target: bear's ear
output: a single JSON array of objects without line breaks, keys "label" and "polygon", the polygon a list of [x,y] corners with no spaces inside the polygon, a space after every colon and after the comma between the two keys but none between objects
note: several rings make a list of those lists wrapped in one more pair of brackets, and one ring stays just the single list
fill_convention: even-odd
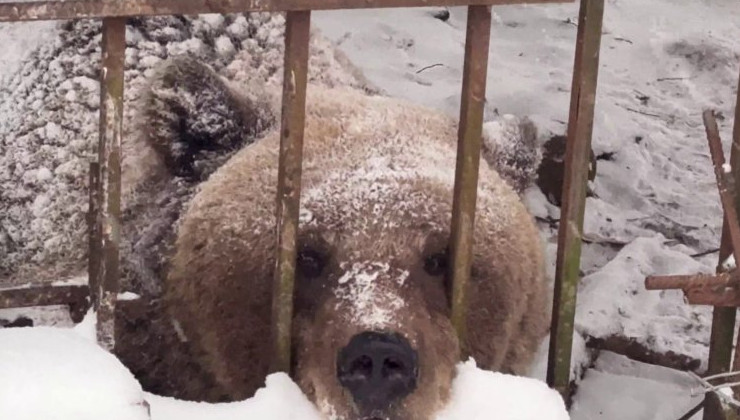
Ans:
[{"label": "bear's ear", "polygon": [[533,122],[527,118],[519,118],[512,115],[504,115],[493,121],[487,122],[483,125],[482,156],[486,161],[519,195],[535,181],[538,168],[542,158],[542,152],[537,140],[537,129]]},{"label": "bear's ear", "polygon": [[164,61],[150,79],[143,95],[144,105],[141,129],[147,141],[160,156],[171,175],[199,181],[206,178],[238,149],[252,142],[267,129],[274,125],[276,120],[274,111],[267,102],[258,100],[261,96],[248,97],[235,91],[213,70],[196,59],[188,56],[181,56]]}]

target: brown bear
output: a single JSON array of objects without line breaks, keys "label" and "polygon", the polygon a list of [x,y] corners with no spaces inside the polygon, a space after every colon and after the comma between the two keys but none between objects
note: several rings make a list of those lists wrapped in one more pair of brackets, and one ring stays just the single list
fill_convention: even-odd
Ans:
[{"label": "brown bear", "polygon": [[[430,419],[447,403],[461,348],[450,321],[450,297],[447,267],[456,154],[457,122],[448,115],[410,103],[348,87],[325,88],[310,84],[307,100],[293,331],[293,378],[328,419]],[[187,343],[196,363],[210,379],[198,399],[214,401],[246,399],[262,386],[271,360],[271,297],[276,248],[275,210],[279,140],[279,94],[257,85],[236,89],[198,61],[182,58],[167,61],[153,77],[144,98],[143,137],[156,152],[164,174],[138,189],[139,205],[130,206],[129,215],[135,222],[129,232],[139,238],[125,253],[130,259],[125,265],[129,278],[161,277],[165,305],[181,343]],[[481,161],[470,290],[467,351],[481,368],[523,375],[549,326],[549,297],[539,233],[517,193],[485,159]],[[177,223],[156,229],[147,220],[167,212]],[[218,121],[222,129],[204,129]],[[180,188],[188,193],[166,192]]]}]

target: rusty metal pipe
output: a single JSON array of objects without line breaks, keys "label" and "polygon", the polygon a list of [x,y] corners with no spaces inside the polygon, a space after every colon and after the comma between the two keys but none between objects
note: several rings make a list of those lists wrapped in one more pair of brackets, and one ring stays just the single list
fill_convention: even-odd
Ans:
[{"label": "rusty metal pipe", "polygon": [[589,160],[598,74],[601,36],[605,0],[581,0],[573,75],[565,161],[564,168],[565,173],[563,189],[563,196],[559,229],[554,295],[547,374],[547,383],[560,392],[567,403],[570,399],[570,372],[577,289],[580,278],[580,262]]},{"label": "rusty metal pipe", "polygon": [[485,98],[491,23],[491,8],[487,6],[470,6],[468,10],[464,68],[461,101],[456,168],[451,226],[451,245],[452,310],[451,319],[460,339],[461,349],[465,355],[466,333],[467,291],[473,254],[473,235],[476,205],[484,104]]},{"label": "rusty metal pipe", "polygon": [[291,363],[291,340],[293,308],[294,280],[297,250],[296,245],[299,217],[304,128],[308,62],[310,21],[310,11],[287,12],[286,21],[284,71],[282,105],[280,149],[278,172],[278,184],[276,217],[277,223],[277,249],[272,308],[274,355],[272,371],[289,372]]},{"label": "rusty metal pipe", "polygon": [[100,120],[98,149],[100,201],[99,205],[98,228],[100,243],[100,260],[97,265],[95,286],[99,289],[92,295],[97,297],[94,303],[98,318],[97,327],[97,338],[103,348],[112,351],[115,345],[114,324],[115,303],[119,287],[119,256],[121,201],[121,150],[123,127],[123,101],[125,46],[125,18],[108,18],[103,20],[100,104]]},{"label": "rusty metal pipe", "polygon": [[350,9],[451,6],[521,4],[544,3],[569,3],[575,0],[364,0],[360,1],[354,0],[222,0],[218,1],[208,0],[129,0],[111,1],[67,0],[65,1],[44,1],[0,3],[0,22],[77,19],[82,18],[123,17],[184,14],[188,15],[216,13],[271,12],[312,10],[327,10]]}]

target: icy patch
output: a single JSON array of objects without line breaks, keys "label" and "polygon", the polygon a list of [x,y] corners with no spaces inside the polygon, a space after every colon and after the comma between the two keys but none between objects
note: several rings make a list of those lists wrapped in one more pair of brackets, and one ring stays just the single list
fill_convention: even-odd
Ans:
[{"label": "icy patch", "polygon": [[404,307],[405,301],[386,283],[390,281],[395,282],[398,288],[402,287],[409,275],[408,271],[395,269],[384,263],[366,262],[354,263],[348,268],[346,262],[341,268],[346,271],[338,281],[339,285],[335,290],[335,296],[341,301],[337,305],[337,310],[341,311],[340,306],[349,308],[351,322],[369,329],[386,327],[393,324],[395,320],[395,312]]},{"label": "icy patch", "polygon": [[148,419],[143,390],[131,373],[112,355],[70,330],[47,327],[13,328],[0,330],[0,378],[0,418],[16,420],[73,420],[95,420],[99,419],[116,420],[143,420]]}]

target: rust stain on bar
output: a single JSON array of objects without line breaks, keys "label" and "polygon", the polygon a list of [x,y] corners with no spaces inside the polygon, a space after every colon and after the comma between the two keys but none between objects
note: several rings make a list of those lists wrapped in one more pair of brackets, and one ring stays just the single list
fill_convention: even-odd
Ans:
[{"label": "rust stain on bar", "polygon": [[605,0],[581,0],[580,7],[569,119],[563,191],[563,200],[559,230],[554,296],[547,374],[547,383],[561,393],[567,403],[570,399],[570,371],[577,289],[580,278],[581,241],[587,184],[589,156],[593,126],[593,120],[598,74],[601,36]]},{"label": "rust stain on bar", "polygon": [[217,1],[209,0],[143,0],[109,1],[68,0],[64,1],[47,1],[0,3],[0,22],[43,20],[61,20],[83,18],[122,17],[185,14],[264,12],[353,9],[447,6],[491,5],[546,3],[570,3],[575,0],[366,0],[362,1],[350,0],[224,0]]},{"label": "rust stain on bar", "polygon": [[94,295],[98,297],[96,302],[97,318],[97,337],[100,345],[111,352],[115,344],[113,324],[114,320],[115,302],[119,287],[120,198],[121,190],[121,146],[123,123],[123,104],[125,41],[125,18],[103,19],[100,103],[100,118],[98,156],[100,173],[99,178],[99,230],[101,258],[95,283],[98,288]]},{"label": "rust stain on bar", "polygon": [[291,340],[293,309],[294,277],[297,251],[296,246],[300,201],[302,163],[309,43],[310,19],[310,11],[287,12],[286,23],[280,149],[278,172],[277,207],[276,211],[278,243],[272,307],[274,358],[271,369],[275,371],[290,372],[291,358]]},{"label": "rust stain on bar", "polygon": [[487,6],[470,6],[468,10],[464,68],[463,73],[456,168],[451,226],[452,313],[451,319],[460,339],[461,347],[465,355],[466,331],[467,287],[469,280],[473,249],[473,233],[476,207],[483,115],[488,63],[491,23],[491,8]]},{"label": "rust stain on bar", "polygon": [[679,275],[655,276],[646,277],[645,286],[647,290],[683,289],[690,287],[708,288],[721,287],[728,287],[738,283],[737,273],[721,273],[717,275],[707,274]]}]

